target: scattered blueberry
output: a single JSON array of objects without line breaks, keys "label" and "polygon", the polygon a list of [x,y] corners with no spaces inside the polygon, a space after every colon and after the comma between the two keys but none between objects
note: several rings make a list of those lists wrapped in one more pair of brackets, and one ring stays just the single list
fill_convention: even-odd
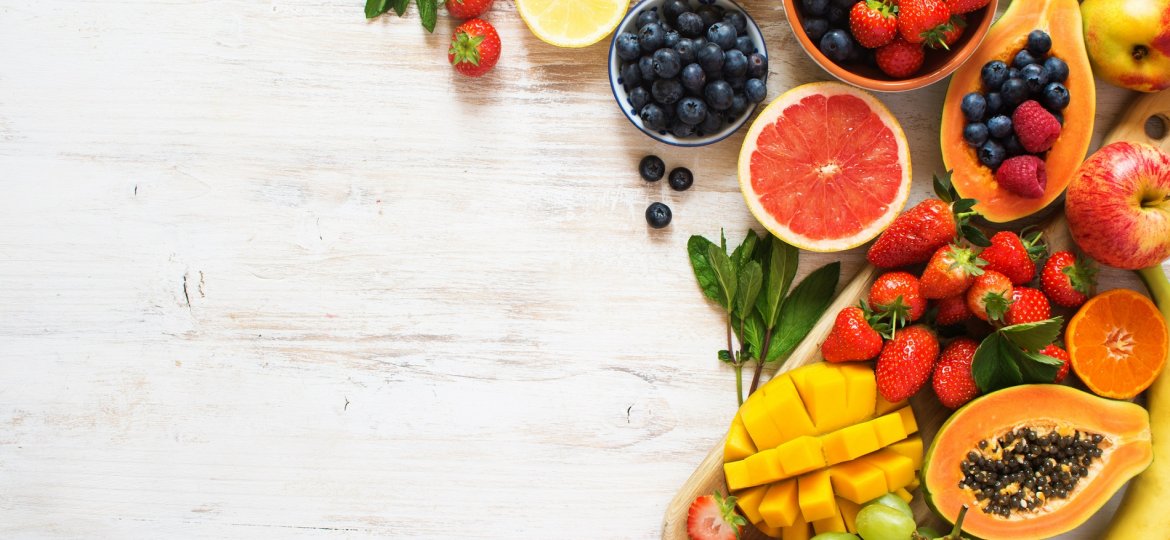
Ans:
[{"label": "scattered blueberry", "polygon": [[733,49],[726,52],[723,68],[723,72],[728,78],[735,77],[740,77],[746,74],[748,67],[748,61],[746,55],[737,49]]},{"label": "scattered blueberry", "polygon": [[1022,79],[1016,78],[1011,78],[1004,82],[1000,90],[1001,95],[1003,100],[1008,106],[1013,108],[1027,99],[1028,93],[1026,84]]},{"label": "scattered blueberry", "polygon": [[1065,85],[1059,82],[1051,82],[1046,85],[1043,91],[1042,97],[1042,101],[1046,108],[1055,113],[1062,110],[1067,107],[1070,101],[1070,95]]},{"label": "scattered blueberry", "polygon": [[999,92],[991,92],[985,95],[986,106],[987,108],[986,115],[994,115],[1000,113],[1003,109],[1004,105],[1002,97]]},{"label": "scattered blueberry", "polygon": [[987,122],[988,131],[990,136],[996,138],[1003,138],[1012,133],[1012,122],[1011,118],[1005,115],[998,115],[990,118]]},{"label": "scattered blueberry", "polygon": [[655,101],[664,105],[669,105],[678,101],[683,95],[684,91],[680,82],[676,78],[670,79],[660,79],[653,82],[651,89],[651,94]]},{"label": "scattered blueberry", "polygon": [[655,155],[647,155],[639,162],[639,173],[644,180],[648,182],[654,182],[662,178],[665,173],[665,165],[662,159]]},{"label": "scattered blueberry", "polygon": [[813,43],[819,43],[823,36],[829,29],[829,23],[827,20],[819,18],[805,18],[802,24],[802,27],[809,38]]},{"label": "scattered blueberry", "polygon": [[827,13],[829,5],[829,0],[802,0],[802,12],[805,17],[821,17]]},{"label": "scattered blueberry", "polygon": [[980,122],[973,122],[966,125],[963,132],[963,137],[969,146],[978,147],[984,144],[988,139],[988,129],[987,125]]},{"label": "scattered blueberry", "polygon": [[681,63],[679,55],[673,48],[663,48],[654,52],[653,57],[653,68],[656,76],[661,79],[669,79],[675,77],[681,69]]},{"label": "scattered blueberry", "polygon": [[1059,82],[1063,83],[1067,78],[1069,74],[1069,67],[1062,59],[1053,56],[1048,58],[1044,62],[1044,68],[1048,71],[1050,82]]},{"label": "scattered blueberry", "polygon": [[692,38],[697,37],[703,33],[703,22],[701,16],[692,12],[687,12],[679,15],[676,25],[680,33],[685,37]]},{"label": "scattered blueberry", "polygon": [[1014,68],[1022,70],[1026,66],[1030,64],[1037,63],[1037,59],[1026,49],[1021,49],[1015,56],[1013,60],[1012,65]]},{"label": "scattered blueberry", "polygon": [[671,188],[677,191],[684,191],[690,188],[693,184],[693,175],[691,171],[684,167],[678,167],[670,171],[668,181]]},{"label": "scattered blueberry", "polygon": [[641,87],[641,72],[637,63],[633,62],[628,62],[623,65],[620,71],[621,83],[628,93],[634,89]]},{"label": "scattered blueberry", "polygon": [[988,62],[984,65],[981,71],[981,76],[984,87],[990,89],[999,89],[1008,77],[1008,67],[1004,62],[997,60]]},{"label": "scattered blueberry", "polygon": [[686,0],[666,0],[662,7],[663,14],[666,21],[670,24],[677,25],[677,21],[681,14],[692,12],[692,10],[689,4]]},{"label": "scattered blueberry", "polygon": [[764,78],[768,71],[768,67],[767,58],[761,54],[757,53],[753,53],[748,56],[748,69],[747,73],[749,77],[758,78]]},{"label": "scattered blueberry", "polygon": [[705,103],[700,99],[693,97],[684,97],[678,103],[676,111],[677,117],[683,122],[692,125],[700,124],[705,119],[707,112],[707,108]]},{"label": "scattered blueberry", "polygon": [[629,101],[635,112],[636,115],[651,99],[650,93],[643,87],[639,86],[629,92]]},{"label": "scattered blueberry", "polygon": [[650,204],[645,213],[646,219],[648,223],[652,228],[659,229],[663,228],[669,225],[672,215],[670,208],[661,202],[655,202]]},{"label": "scattered blueberry", "polygon": [[998,168],[1007,157],[1004,147],[994,140],[989,140],[979,147],[977,154],[981,163],[994,171]]},{"label": "scattered blueberry", "polygon": [[707,84],[704,91],[704,95],[709,107],[717,111],[721,111],[727,109],[731,106],[734,93],[729,83],[721,80],[716,80]]},{"label": "scattered blueberry", "polygon": [[963,114],[968,122],[978,122],[982,120],[987,109],[985,96],[977,92],[972,92],[967,94],[962,98],[960,107]]},{"label": "scattered blueberry", "polygon": [[822,38],[820,42],[820,50],[829,58],[835,62],[842,63],[849,57],[853,47],[853,42],[846,30],[838,29],[833,29],[826,33]]},{"label": "scattered blueberry", "polygon": [[709,42],[716,44],[724,51],[734,48],[736,41],[736,34],[734,29],[728,24],[722,22],[718,22],[707,29],[706,36]]},{"label": "scattered blueberry", "polygon": [[689,64],[694,62],[696,57],[696,48],[693,41],[687,38],[682,38],[673,47],[676,53],[678,53],[680,63],[684,65]]},{"label": "scattered blueberry", "polygon": [[1032,55],[1037,58],[1042,58],[1047,54],[1051,47],[1052,43],[1050,36],[1042,30],[1034,30],[1028,34],[1026,44],[1026,50]]},{"label": "scattered blueberry", "polygon": [[693,92],[700,92],[706,83],[706,73],[698,64],[692,63],[684,67],[680,77],[683,87]]},{"label": "scattered blueberry", "polygon": [[724,62],[724,53],[720,46],[714,43],[709,42],[697,51],[697,60],[701,67],[710,74],[717,74],[721,73]]},{"label": "scattered blueberry", "polygon": [[642,27],[639,32],[639,42],[641,50],[646,53],[651,53],[664,46],[665,42],[665,32],[659,22],[652,22]]},{"label": "scattered blueberry", "polygon": [[637,59],[641,56],[641,51],[637,35],[629,32],[620,33],[615,44],[616,51],[619,58],[626,61],[632,61]]},{"label": "scattered blueberry", "polygon": [[658,13],[656,7],[651,9],[648,9],[639,13],[635,20],[636,27],[640,29],[644,26],[652,22],[657,22],[659,19]]},{"label": "scattered blueberry", "polygon": [[747,29],[747,19],[743,12],[737,11],[729,11],[723,16],[723,21],[731,25],[734,31],[738,34],[744,34]]},{"label": "scattered blueberry", "polygon": [[1020,70],[1020,76],[1024,81],[1030,94],[1039,94],[1048,83],[1048,74],[1044,67],[1040,64],[1033,63],[1026,66]]},{"label": "scattered blueberry", "polygon": [[767,92],[766,85],[763,81],[757,78],[751,78],[746,81],[744,91],[746,98],[753,103],[761,103],[766,97]]}]

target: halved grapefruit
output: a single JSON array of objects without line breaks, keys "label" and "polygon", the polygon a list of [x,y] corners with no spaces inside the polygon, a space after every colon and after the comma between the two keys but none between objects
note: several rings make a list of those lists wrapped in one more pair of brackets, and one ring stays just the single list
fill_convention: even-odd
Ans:
[{"label": "halved grapefruit", "polygon": [[907,141],[899,123],[882,103],[869,93],[841,83],[823,82],[800,85],[781,95],[759,114],[747,133],[739,156],[737,176],[749,210],[771,234],[798,248],[822,252],[840,251],[861,245],[887,228],[907,202],[911,180],[911,163]]}]

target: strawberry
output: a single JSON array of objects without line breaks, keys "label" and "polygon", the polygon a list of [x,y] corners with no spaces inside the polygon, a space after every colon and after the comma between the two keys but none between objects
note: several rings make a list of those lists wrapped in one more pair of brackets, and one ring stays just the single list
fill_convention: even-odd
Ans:
[{"label": "strawberry", "polygon": [[899,36],[892,42],[877,49],[875,53],[875,60],[880,70],[891,77],[900,78],[906,78],[918,72],[925,59],[925,52],[921,45],[908,43]]},{"label": "strawberry", "polygon": [[963,14],[972,12],[981,8],[989,4],[990,0],[946,0],[946,4],[949,10],[953,14]]},{"label": "strawberry", "polygon": [[955,245],[949,245],[938,249],[928,263],[920,279],[920,288],[922,296],[929,299],[940,299],[961,294],[967,290],[977,276],[983,273],[982,267],[986,262],[978,257],[971,249]]},{"label": "strawberry", "polygon": [[1009,307],[1012,290],[1012,284],[1009,278],[998,272],[990,270],[977,277],[966,295],[967,304],[972,313],[978,318],[985,321],[998,321],[1002,320]]},{"label": "strawberry", "polygon": [[973,314],[967,306],[965,295],[961,293],[954,296],[941,299],[937,304],[937,314],[935,323],[940,326],[944,326],[956,324],[963,322],[973,317]]},{"label": "strawberry", "polygon": [[829,362],[866,361],[876,357],[881,351],[883,342],[882,336],[874,326],[885,327],[879,321],[881,317],[875,317],[865,309],[869,306],[863,303],[862,307],[849,306],[843,309],[838,313],[830,333],[822,344],[821,349],[823,358]]},{"label": "strawberry", "polygon": [[990,240],[991,244],[979,256],[987,262],[984,270],[993,270],[1001,273],[1008,277],[1014,285],[1022,285],[1031,281],[1036,273],[1035,263],[1046,251],[1046,247],[1040,241],[1040,233],[1036,233],[1023,238],[1010,231],[1001,231],[992,236]]},{"label": "strawberry", "polygon": [[919,319],[926,311],[926,300],[921,296],[918,279],[908,272],[895,271],[885,273],[878,277],[871,286],[869,296],[869,304],[876,312],[889,314],[891,329],[895,329],[901,324]]},{"label": "strawberry", "polygon": [[926,326],[916,325],[905,329],[885,344],[875,366],[877,388],[883,398],[891,402],[901,401],[914,395],[929,379],[939,352],[939,344],[934,334]]},{"label": "strawberry", "polygon": [[979,230],[967,223],[973,213],[974,200],[960,198],[948,179],[934,176],[934,189],[939,198],[925,200],[898,216],[893,222],[877,239],[867,252],[867,260],[879,268],[892,268],[925,262],[940,248],[954,241],[956,237],[968,239],[972,244],[983,246],[988,245],[987,240]]},{"label": "strawberry", "polygon": [[716,492],[712,495],[704,495],[696,498],[692,503],[688,511],[687,524],[687,533],[689,538],[693,540],[734,540],[739,538],[746,523],[746,519],[735,511],[736,497],[730,495],[725,497],[720,492]]},{"label": "strawberry", "polygon": [[494,0],[446,0],[446,8],[451,16],[462,20],[466,20],[476,18],[489,10]]},{"label": "strawberry", "polygon": [[1073,253],[1066,251],[1061,251],[1052,254],[1042,269],[1040,280],[1042,290],[1051,300],[1056,305],[1069,308],[1076,308],[1083,304],[1092,294],[1095,284],[1096,269],[1085,259],[1076,257]]},{"label": "strawberry", "polygon": [[942,49],[949,50],[952,45],[957,42],[964,32],[967,25],[965,18],[960,15],[952,15],[949,20],[949,29],[943,30],[940,35],[941,40],[936,43],[930,43],[927,45],[933,49]]},{"label": "strawberry", "polygon": [[1015,287],[1011,294],[1011,303],[1004,317],[1005,324],[1010,325],[1042,321],[1051,317],[1051,308],[1048,300],[1040,290],[1028,287]]},{"label": "strawberry", "polygon": [[499,36],[491,24],[481,19],[472,19],[458,26],[454,31],[448,53],[448,59],[458,73],[471,77],[479,77],[491,70],[499,59],[501,48]]},{"label": "strawberry", "polygon": [[849,13],[849,24],[852,35],[861,45],[867,48],[877,48],[892,42],[898,33],[898,25],[894,6],[890,3],[883,0],[865,0],[854,4]]},{"label": "strawberry", "polygon": [[951,13],[946,4],[943,0],[900,0],[899,5],[898,20],[899,34],[908,42],[914,44],[926,43],[931,44],[941,43],[943,33],[950,30],[951,25],[949,21]]},{"label": "strawberry", "polygon": [[940,402],[945,406],[954,410],[979,395],[979,390],[973,377],[972,370],[973,357],[979,345],[975,340],[967,337],[959,337],[947,345],[942,352],[936,365],[933,374],[932,386]]},{"label": "strawberry", "polygon": [[1065,379],[1069,371],[1069,365],[1070,357],[1068,352],[1055,344],[1049,344],[1038,353],[1063,361],[1055,377],[1054,382],[1059,383]]}]

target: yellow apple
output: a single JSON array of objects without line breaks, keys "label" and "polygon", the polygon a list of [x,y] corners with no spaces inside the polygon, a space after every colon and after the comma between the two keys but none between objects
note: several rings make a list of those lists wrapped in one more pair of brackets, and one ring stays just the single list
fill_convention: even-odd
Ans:
[{"label": "yellow apple", "polygon": [[1170,0],[1084,0],[1081,7],[1086,47],[1096,76],[1121,87],[1144,92],[1156,92],[1170,87]]}]

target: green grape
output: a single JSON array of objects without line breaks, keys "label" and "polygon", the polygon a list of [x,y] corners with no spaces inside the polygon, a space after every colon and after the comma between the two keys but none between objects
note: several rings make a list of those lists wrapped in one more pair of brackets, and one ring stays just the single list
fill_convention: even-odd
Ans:
[{"label": "green grape", "polygon": [[828,532],[815,535],[811,540],[859,540],[859,537],[853,534],[838,532]]},{"label": "green grape", "polygon": [[856,517],[856,528],[861,537],[865,540],[908,540],[914,531],[916,525],[912,517],[892,508],[879,504],[872,504],[861,509]]},{"label": "green grape", "polygon": [[919,535],[925,538],[939,538],[943,536],[943,535],[934,529],[930,527],[926,526],[922,526],[917,529]]},{"label": "green grape", "polygon": [[887,506],[903,513],[908,516],[913,517],[913,513],[908,503],[893,493],[888,493],[876,499],[865,503],[865,506],[874,505],[874,504]]}]

